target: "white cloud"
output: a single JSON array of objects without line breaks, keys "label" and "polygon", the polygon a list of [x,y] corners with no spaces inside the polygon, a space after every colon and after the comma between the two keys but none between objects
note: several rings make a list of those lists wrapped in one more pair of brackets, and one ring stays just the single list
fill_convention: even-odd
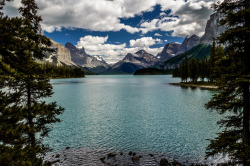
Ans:
[{"label": "white cloud", "polygon": [[[206,22],[211,13],[210,4],[216,0],[186,0],[188,1],[180,0],[115,0],[111,1],[103,0],[90,0],[92,1],[84,0],[81,1],[77,0],[53,0],[55,1],[47,0],[39,0],[37,2],[39,9],[37,13],[43,17],[42,28],[48,32],[61,30],[62,27],[67,28],[80,28],[95,31],[120,31],[122,28],[130,33],[135,33],[141,31],[144,33],[158,29],[165,31],[172,30],[174,36],[181,36],[190,35],[194,33],[200,35],[204,32]],[[133,27],[120,22],[120,18],[130,18],[148,11],[153,11],[155,5],[157,5],[158,3],[161,7],[162,12],[158,15],[162,17],[142,23],[141,27]],[[20,0],[15,0],[7,5],[4,12],[12,16],[18,13],[16,9],[20,6]],[[175,15],[177,19],[174,20],[169,23],[165,23],[167,17],[171,17]],[[171,9],[171,13],[167,16],[165,12]]]},{"label": "white cloud", "polygon": [[142,37],[142,38],[134,40],[130,40],[130,46],[133,47],[139,47],[143,48],[147,47],[146,48],[152,45],[158,44],[162,42],[161,41],[160,39],[154,39],[151,37]]},{"label": "white cloud", "polygon": [[139,28],[129,26],[124,24],[120,22],[120,18],[128,18],[136,16],[134,15],[139,15],[146,11],[151,11],[153,10],[157,0],[120,0],[111,1],[103,0],[90,0],[92,1],[85,0],[81,1],[77,0],[64,0],[56,1],[42,0],[37,1],[39,9],[39,13],[43,19],[42,25],[43,29],[49,32],[56,30],[56,27],[60,27],[71,28],[71,27],[87,29],[94,31],[118,31],[123,29],[131,33],[139,32]]},{"label": "white cloud", "polygon": [[171,12],[168,16],[166,15],[160,15],[163,17],[156,19],[155,19],[148,21],[142,23],[141,26],[140,30],[145,34],[150,31],[158,30],[167,31],[173,31],[172,35],[175,36],[185,37],[188,35],[197,34],[195,35],[202,36],[203,34],[205,29],[206,23],[209,18],[210,14],[212,13],[211,6],[212,2],[216,2],[213,0],[208,1],[189,0],[186,2],[183,0],[159,0],[158,2],[161,6],[163,11],[171,10]]},{"label": "white cloud", "polygon": [[150,48],[152,45],[163,42],[159,39],[154,39],[151,37],[145,37],[134,40],[130,40],[130,47],[126,47],[126,43],[120,44],[108,44],[108,36],[104,37],[96,36],[92,36],[88,35],[79,39],[81,40],[77,42],[77,47],[79,48],[84,47],[86,52],[91,55],[99,55],[104,57],[105,61],[107,61],[107,63],[115,63],[124,58],[124,56],[128,53],[133,53],[135,52],[143,49],[149,53],[155,55],[161,51],[162,51],[163,47],[157,48]]},{"label": "white cloud", "polygon": [[162,35],[158,33],[155,33],[154,36],[156,36],[161,37]]}]

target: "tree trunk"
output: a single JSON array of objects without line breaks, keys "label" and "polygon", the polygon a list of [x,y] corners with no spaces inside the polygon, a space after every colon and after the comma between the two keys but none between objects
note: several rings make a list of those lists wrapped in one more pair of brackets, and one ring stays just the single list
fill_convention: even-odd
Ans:
[{"label": "tree trunk", "polygon": [[[242,86],[243,94],[243,142],[246,146],[250,146],[250,133],[249,128],[250,122],[249,124],[250,116],[250,112],[249,95],[249,82],[245,82],[245,84],[244,82]],[[250,163],[247,162],[247,158],[245,158],[243,160],[243,166],[249,166]],[[246,157],[246,155],[244,156]]]},{"label": "tree trunk", "polygon": [[32,114],[31,105],[31,85],[30,80],[31,82],[30,78],[27,82],[27,98],[28,114],[28,120],[29,126],[30,130],[29,128],[29,133],[28,133],[31,146],[34,147],[35,145],[35,137],[34,126]]}]

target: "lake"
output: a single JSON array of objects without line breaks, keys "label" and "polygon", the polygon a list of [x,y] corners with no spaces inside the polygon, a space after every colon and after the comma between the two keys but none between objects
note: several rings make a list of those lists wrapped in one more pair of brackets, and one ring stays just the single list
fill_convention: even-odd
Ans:
[{"label": "lake", "polygon": [[215,137],[215,133],[219,131],[216,121],[220,119],[219,115],[215,112],[210,112],[204,108],[204,104],[209,101],[214,91],[189,88],[183,88],[178,86],[170,85],[169,83],[179,82],[180,78],[173,78],[169,75],[157,76],[110,75],[98,75],[96,76],[86,76],[86,78],[66,79],[55,79],[51,80],[55,94],[47,101],[55,101],[61,106],[65,108],[65,112],[59,116],[62,122],[55,124],[53,129],[50,134],[50,138],[45,138],[45,143],[49,144],[55,150],[65,149],[65,147],[118,150],[135,151],[158,153],[163,153],[170,157],[174,158],[183,162],[199,162],[204,161],[205,149],[209,142],[207,140]]}]

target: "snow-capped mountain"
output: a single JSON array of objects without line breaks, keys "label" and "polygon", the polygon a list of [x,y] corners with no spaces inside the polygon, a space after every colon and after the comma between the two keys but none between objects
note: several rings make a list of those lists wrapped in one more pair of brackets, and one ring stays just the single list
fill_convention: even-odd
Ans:
[{"label": "snow-capped mountain", "polygon": [[71,54],[71,58],[74,63],[82,67],[86,68],[90,70],[98,73],[108,69],[110,67],[101,56],[93,56],[89,55],[86,53],[84,48],[78,48],[72,44],[68,42],[69,43],[66,43],[65,47],[68,48]]}]

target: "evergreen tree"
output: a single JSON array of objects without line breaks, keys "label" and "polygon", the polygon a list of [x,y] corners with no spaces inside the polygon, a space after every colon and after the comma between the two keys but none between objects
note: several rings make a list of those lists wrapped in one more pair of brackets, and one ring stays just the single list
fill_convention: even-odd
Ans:
[{"label": "evergreen tree", "polygon": [[199,70],[198,72],[199,67],[199,63],[198,59],[192,58],[194,59],[191,59],[189,64],[188,65],[188,70],[189,74],[188,74],[192,82],[197,82],[198,76]]},{"label": "evergreen tree", "polygon": [[188,55],[187,56],[186,54],[185,59],[180,65],[180,75],[181,79],[183,82],[187,82],[189,76],[188,73],[188,66],[189,62]]},{"label": "evergreen tree", "polygon": [[[42,99],[52,95],[52,88],[48,78],[43,71],[41,66],[36,63],[35,58],[41,59],[45,56],[45,52],[51,50],[47,48],[50,44],[50,40],[44,36],[39,34],[41,17],[37,15],[37,6],[34,0],[21,0],[22,6],[19,10],[22,17],[9,18],[0,14],[0,71],[0,128],[0,163],[7,165],[43,165],[42,155],[50,149],[44,145],[43,146],[42,139],[48,134],[51,129],[50,125],[61,120],[55,117],[62,113],[63,109],[58,107],[56,103],[45,103]],[[5,1],[2,1],[1,5],[3,6]]]},{"label": "evergreen tree", "polygon": [[199,64],[199,77],[200,77],[202,82],[204,82],[204,80],[206,76],[207,65],[206,64],[206,58],[202,59],[202,60]]},{"label": "evergreen tree", "polygon": [[210,55],[208,63],[209,63],[208,66],[208,79],[210,82],[214,82],[214,73],[216,72],[214,72],[216,57],[216,46],[214,41],[212,45],[210,48]]},{"label": "evergreen tree", "polygon": [[174,77],[179,77],[180,76],[179,71],[178,65],[177,67],[176,65],[172,73],[173,78]]},{"label": "evergreen tree", "polygon": [[228,154],[234,162],[242,164],[246,166],[250,165],[250,138],[249,123],[250,101],[249,96],[250,64],[250,6],[250,0],[225,0],[222,4],[215,5],[215,9],[225,15],[221,21],[221,25],[227,26],[228,28],[217,40],[226,47],[225,50],[224,56],[220,57],[217,62],[216,71],[220,76],[216,81],[220,90],[218,94],[214,95],[210,102],[207,105],[208,108],[217,110],[221,114],[227,113],[224,119],[218,122],[224,129],[213,141],[212,139],[207,149],[207,154],[208,156],[220,153]]}]

